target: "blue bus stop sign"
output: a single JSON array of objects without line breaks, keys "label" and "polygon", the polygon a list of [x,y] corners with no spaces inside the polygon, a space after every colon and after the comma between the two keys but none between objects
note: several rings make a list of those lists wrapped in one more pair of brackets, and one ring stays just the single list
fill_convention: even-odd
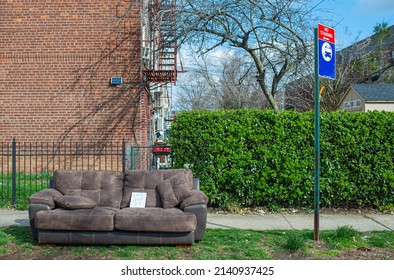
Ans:
[{"label": "blue bus stop sign", "polygon": [[318,26],[318,59],[319,65],[318,74],[322,77],[331,79],[335,79],[336,75],[335,66],[336,65],[335,60],[335,42],[334,29],[320,24]]}]

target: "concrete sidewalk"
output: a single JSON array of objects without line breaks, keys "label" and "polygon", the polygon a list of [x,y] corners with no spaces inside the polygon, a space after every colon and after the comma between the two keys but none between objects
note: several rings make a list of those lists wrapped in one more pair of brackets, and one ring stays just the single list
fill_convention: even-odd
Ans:
[{"label": "concrete sidewalk", "polygon": [[0,210],[0,226],[8,226],[12,225],[25,226],[30,226],[29,224],[28,211],[7,210],[1,209]]},{"label": "concrete sidewalk", "polygon": [[[267,213],[269,214],[257,215],[244,215],[222,214],[208,214],[208,228],[246,229],[259,230],[293,230],[314,229],[314,214],[285,214]],[[320,230],[334,230],[341,226],[352,226],[355,230],[364,232],[369,231],[382,231],[386,230],[390,231],[394,231],[394,215],[378,214],[359,214],[361,215],[351,214],[347,215],[341,214],[336,215],[320,214]]]},{"label": "concrete sidewalk", "polygon": [[[297,230],[308,229],[313,230],[314,226],[314,214],[286,214],[269,213],[265,214],[254,215],[218,214],[208,214],[207,228],[236,229],[265,230]],[[336,215],[326,214],[320,214],[320,230],[333,230],[341,226],[350,226],[359,231],[394,231],[394,215],[390,214],[340,214]],[[0,209],[0,226],[8,226],[12,225],[23,226],[29,226],[28,212],[24,211],[8,210]]]}]

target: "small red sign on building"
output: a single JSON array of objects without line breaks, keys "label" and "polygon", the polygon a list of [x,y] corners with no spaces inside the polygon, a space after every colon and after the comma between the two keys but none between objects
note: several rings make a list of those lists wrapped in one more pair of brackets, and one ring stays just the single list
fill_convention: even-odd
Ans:
[{"label": "small red sign on building", "polygon": [[335,44],[335,33],[334,29],[320,24],[318,24],[318,39],[321,40]]}]

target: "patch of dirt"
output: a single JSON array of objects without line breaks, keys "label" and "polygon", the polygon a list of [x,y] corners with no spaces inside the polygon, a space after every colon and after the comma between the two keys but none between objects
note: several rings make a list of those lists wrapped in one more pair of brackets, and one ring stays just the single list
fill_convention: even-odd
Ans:
[{"label": "patch of dirt", "polygon": [[347,250],[343,251],[338,255],[336,259],[345,260],[394,260],[394,251],[393,249],[383,248],[379,248],[373,247],[375,248],[358,248],[354,250]]},{"label": "patch of dirt", "polygon": [[287,250],[279,252],[271,252],[272,258],[275,260],[394,260],[394,249],[388,248],[380,248],[374,247],[372,248],[362,247],[355,249],[344,249],[336,250],[330,249],[324,241],[314,241],[310,249],[304,250],[299,250],[295,252],[291,252]]},{"label": "patch of dirt", "polygon": [[76,255],[72,253],[68,252],[60,253],[49,253],[38,252],[33,254],[29,254],[21,252],[14,252],[14,253],[2,255],[0,256],[0,260],[110,260],[111,258],[103,254],[101,255],[95,255],[95,256],[84,254]]},{"label": "patch of dirt", "polygon": [[7,250],[11,253],[1,254],[0,256],[0,260],[107,260],[111,259],[109,255],[105,253],[101,252],[100,254],[94,253],[89,254],[89,253],[82,251],[77,254],[74,252],[72,252],[68,246],[57,246],[53,244],[44,244],[32,247],[31,246],[32,250],[25,250],[21,249],[16,245],[8,246]]}]

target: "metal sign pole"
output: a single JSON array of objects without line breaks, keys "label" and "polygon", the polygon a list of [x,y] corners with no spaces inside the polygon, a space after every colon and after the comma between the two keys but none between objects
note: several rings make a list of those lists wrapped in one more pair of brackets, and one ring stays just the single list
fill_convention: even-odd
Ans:
[{"label": "metal sign pole", "polygon": [[315,138],[314,142],[315,150],[315,159],[314,182],[314,240],[319,240],[319,217],[320,195],[320,89],[320,82],[319,78],[320,76],[334,80],[336,75],[335,66],[335,31],[333,28],[318,24],[318,28],[315,28],[314,32],[315,58],[315,109],[314,134]]},{"label": "metal sign pole", "polygon": [[314,181],[314,240],[319,240],[319,215],[320,193],[320,94],[319,90],[320,86],[319,71],[319,57],[318,46],[319,48],[318,39],[318,30],[319,29],[315,28],[314,36],[315,54],[315,103],[314,126],[314,138],[315,158]]}]

